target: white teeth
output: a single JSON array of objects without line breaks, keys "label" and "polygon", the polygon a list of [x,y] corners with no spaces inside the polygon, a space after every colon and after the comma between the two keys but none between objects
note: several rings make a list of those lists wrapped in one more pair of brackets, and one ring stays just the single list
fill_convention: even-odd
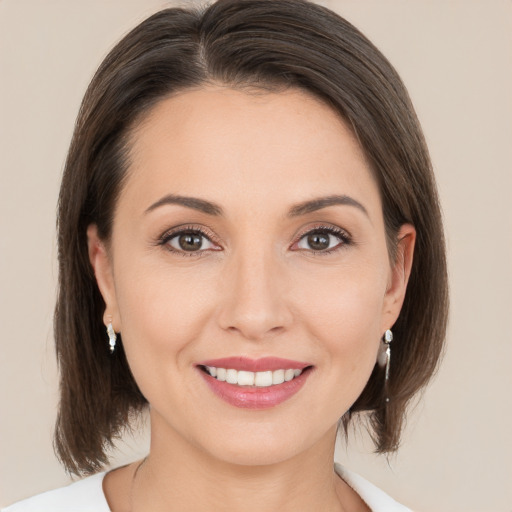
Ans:
[{"label": "white teeth", "polygon": [[232,369],[227,369],[226,374],[226,382],[230,383],[231,384],[237,384],[238,382],[238,373],[236,370]]},{"label": "white teeth", "polygon": [[250,386],[254,385],[255,380],[255,376],[254,372],[243,371],[239,371],[238,374],[238,385],[243,385]]},{"label": "white teeth", "polygon": [[255,383],[254,381],[255,386],[260,387],[267,387],[272,385],[272,371],[267,371],[263,372],[256,372],[255,375]]},{"label": "white teeth", "polygon": [[213,377],[220,381],[225,381],[230,384],[235,384],[241,386],[269,387],[269,386],[281,384],[301,375],[302,370],[298,369],[280,369],[273,371],[254,372],[246,371],[238,371],[234,369],[217,368],[210,366],[206,366],[208,373]]},{"label": "white teeth", "polygon": [[293,379],[295,375],[294,371],[293,369],[289,369],[284,371],[284,377],[285,381],[289,381]]},{"label": "white teeth", "polygon": [[272,384],[280,384],[284,382],[284,380],[285,370],[277,370],[273,372],[272,379]]}]

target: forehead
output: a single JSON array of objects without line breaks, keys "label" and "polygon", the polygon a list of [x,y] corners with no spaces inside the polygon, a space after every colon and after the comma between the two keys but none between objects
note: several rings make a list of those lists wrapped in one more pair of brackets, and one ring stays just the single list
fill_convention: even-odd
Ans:
[{"label": "forehead", "polygon": [[138,197],[144,196],[150,202],[167,193],[188,193],[227,202],[239,199],[241,203],[264,198],[266,203],[307,199],[311,196],[325,195],[338,192],[365,195],[369,192],[378,194],[377,186],[359,144],[351,131],[337,113],[315,96],[297,89],[274,93],[265,92],[249,93],[226,87],[211,87],[183,91],[158,103],[135,128],[130,139],[130,169],[124,196],[136,191]]}]

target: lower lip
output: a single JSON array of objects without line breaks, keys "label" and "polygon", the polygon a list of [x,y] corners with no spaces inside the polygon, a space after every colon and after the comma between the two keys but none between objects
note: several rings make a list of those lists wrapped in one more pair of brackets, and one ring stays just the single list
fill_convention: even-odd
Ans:
[{"label": "lower lip", "polygon": [[266,409],[278,405],[287,400],[297,393],[305,383],[311,372],[311,368],[309,368],[290,381],[279,384],[266,387],[246,387],[230,384],[224,381],[220,381],[199,369],[198,370],[212,391],[220,398],[231,405],[239,408],[254,409]]}]

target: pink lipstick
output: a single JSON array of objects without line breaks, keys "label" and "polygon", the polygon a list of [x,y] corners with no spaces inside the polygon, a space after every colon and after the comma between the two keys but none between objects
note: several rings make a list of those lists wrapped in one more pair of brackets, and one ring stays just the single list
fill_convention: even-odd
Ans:
[{"label": "pink lipstick", "polygon": [[304,363],[288,359],[272,357],[266,357],[258,359],[251,359],[240,356],[238,357],[231,357],[208,360],[198,363],[203,366],[208,366],[235,369],[237,370],[257,372],[262,371],[272,371],[282,369],[299,369],[301,370],[312,364],[308,363]]},{"label": "pink lipstick", "polygon": [[226,402],[238,408],[263,409],[274,407],[287,400],[296,394],[306,382],[311,373],[312,364],[286,359],[271,357],[260,358],[255,360],[243,357],[229,357],[202,361],[197,367],[201,375],[213,393]]}]

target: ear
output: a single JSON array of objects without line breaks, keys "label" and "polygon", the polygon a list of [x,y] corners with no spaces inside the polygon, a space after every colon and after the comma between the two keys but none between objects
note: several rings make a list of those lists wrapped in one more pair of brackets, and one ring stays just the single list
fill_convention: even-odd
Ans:
[{"label": "ear", "polygon": [[416,237],[416,229],[410,224],[405,224],[401,226],[397,236],[398,241],[395,260],[392,264],[390,278],[384,299],[381,331],[391,328],[398,318],[400,312],[404,301],[408,282],[412,267],[414,250]]},{"label": "ear", "polygon": [[121,328],[115,290],[112,265],[105,243],[99,238],[96,224],[90,224],[87,229],[88,249],[89,259],[94,271],[98,287],[106,305],[103,321],[106,326],[111,321],[115,331],[120,332]]}]

